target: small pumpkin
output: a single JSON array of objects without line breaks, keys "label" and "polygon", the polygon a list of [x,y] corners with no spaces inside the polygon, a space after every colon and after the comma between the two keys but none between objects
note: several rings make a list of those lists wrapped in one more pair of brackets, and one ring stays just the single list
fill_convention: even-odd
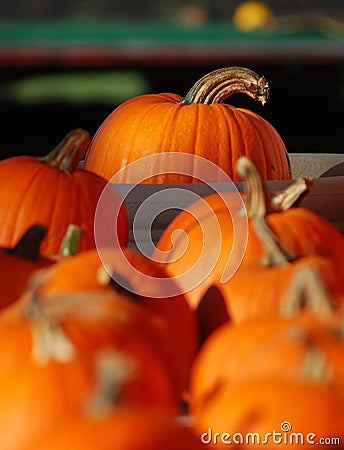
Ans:
[{"label": "small pumpkin", "polygon": [[44,240],[47,230],[46,226],[38,225],[34,225],[27,230],[22,237],[13,248],[0,248],[0,263],[1,267],[0,278],[0,310],[10,305],[19,299],[27,287],[30,277],[35,271],[54,264],[59,258],[71,255],[78,251],[78,243],[80,236],[80,229],[72,224],[68,228],[65,236],[60,248],[58,255],[42,255],[40,249],[43,240]]},{"label": "small pumpkin", "polygon": [[34,271],[47,266],[53,263],[50,259],[40,255],[40,245],[46,233],[46,227],[35,225],[28,229],[13,248],[4,248],[0,249],[0,263],[1,267],[0,280],[0,296],[1,298],[0,309],[4,308],[16,301],[25,289],[30,276]]},{"label": "small pumpkin", "polygon": [[[332,310],[332,299],[318,272],[309,266],[305,266],[296,270],[282,303],[279,314],[269,313],[236,325],[228,323],[216,330],[204,343],[193,364],[190,380],[190,399],[191,409],[195,412],[204,407],[213,393],[223,385],[240,381],[253,377],[276,377],[292,380],[297,378],[302,362],[310,350],[322,353],[332,374],[332,382],[344,395],[344,372],[342,363],[344,355],[343,318]],[[206,370],[211,364],[212,370]]]},{"label": "small pumpkin", "polygon": [[272,377],[258,378],[253,377],[241,382],[225,385],[216,392],[206,408],[195,420],[195,426],[198,434],[204,443],[210,448],[226,449],[230,443],[236,448],[253,449],[260,445],[269,448],[281,448],[297,450],[301,447],[310,450],[317,444],[330,443],[325,446],[334,449],[343,441],[344,399],[333,387],[325,382],[313,382],[307,379],[296,381],[281,379]]},{"label": "small pumpkin", "polygon": [[[214,328],[207,325],[207,313],[212,307],[212,296],[209,290],[213,285],[217,287],[226,305],[225,311],[221,302],[216,302],[219,314],[214,322],[220,323],[229,318],[234,321],[240,321],[258,313],[262,313],[277,307],[287,285],[296,265],[311,262],[326,277],[326,281],[338,302],[337,307],[341,306],[343,295],[344,239],[340,232],[328,221],[307,209],[292,206],[302,193],[310,187],[309,179],[297,180],[280,193],[273,195],[267,192],[259,174],[253,163],[245,157],[238,160],[238,170],[245,182],[244,206],[240,205],[240,197],[231,193],[213,194],[196,202],[184,211],[178,214],[165,230],[160,239],[153,257],[161,261],[170,277],[179,282],[191,307],[197,311],[203,328]],[[221,239],[214,238],[217,229],[221,235]],[[247,213],[247,218],[242,214],[243,208]],[[214,242],[212,246],[205,244],[210,241]],[[239,234],[246,229],[246,235]],[[184,233],[177,234],[181,229]],[[237,261],[238,253],[241,259]]]},{"label": "small pumpkin", "polygon": [[[73,223],[81,228],[82,234],[79,247],[80,251],[95,247],[94,230],[94,218],[98,201],[107,183],[104,179],[95,174],[83,170],[79,170],[78,166],[85,153],[91,139],[88,131],[77,129],[70,132],[53,151],[44,157],[20,156],[10,158],[0,161],[0,246],[7,247],[13,247],[29,227],[37,223],[44,225],[49,229],[40,251],[45,254],[57,254],[69,224]],[[114,223],[114,233],[117,232],[119,242],[122,246],[127,244],[129,226],[126,209],[119,195],[113,190],[107,190],[106,200],[114,208],[118,207],[118,221]]]},{"label": "small pumpkin", "polygon": [[[234,107],[223,102],[228,97],[236,93],[244,93],[265,105],[268,97],[269,87],[265,77],[260,77],[250,69],[239,67],[228,67],[211,72],[197,81],[184,98],[176,94],[167,93],[142,95],[129,99],[114,110],[99,127],[86,154],[85,168],[96,173],[109,180],[117,173],[116,181],[120,183],[137,183],[137,167],[133,172],[126,168],[132,162],[149,155],[160,154],[158,159],[145,160],[144,168],[146,177],[145,183],[169,183],[198,182],[196,163],[193,168],[193,176],[183,176],[180,160],[168,158],[168,153],[175,152],[200,156],[209,160],[225,172],[235,181],[240,181],[234,169],[237,159],[245,155],[253,160],[264,179],[291,179],[291,168],[286,148],[280,136],[272,125],[260,116],[248,110]],[[223,181],[218,179],[219,174],[214,172],[212,182]],[[163,162],[163,173],[158,176]]]}]

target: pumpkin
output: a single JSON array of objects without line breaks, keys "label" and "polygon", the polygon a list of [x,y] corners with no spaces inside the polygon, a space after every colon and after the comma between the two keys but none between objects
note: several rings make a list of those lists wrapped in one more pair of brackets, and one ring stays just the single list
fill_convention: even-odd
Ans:
[{"label": "pumpkin", "polygon": [[[0,421],[1,447],[5,450],[13,450],[51,427],[68,410],[79,407],[87,397],[93,385],[93,370],[88,359],[78,354],[62,332],[60,328],[47,322],[44,317],[35,315],[30,318],[1,329],[2,338],[9,340],[2,343],[3,357],[1,361],[0,378]],[[18,352],[12,352],[16,347]]]},{"label": "pumpkin", "polygon": [[[223,385],[244,380],[253,377],[274,376],[291,380],[297,378],[300,367],[310,349],[322,353],[332,373],[333,383],[344,393],[344,372],[343,368],[344,346],[342,317],[332,311],[332,299],[318,273],[310,267],[296,270],[282,303],[279,315],[269,314],[248,320],[238,325],[227,323],[215,331],[204,343],[195,360],[191,371],[189,396],[192,412],[202,409],[214,392]],[[211,364],[212,370],[206,370]]]},{"label": "pumpkin", "polygon": [[192,449],[197,450],[203,448],[201,442],[189,428],[176,420],[175,416],[163,409],[146,410],[144,413],[136,407],[126,405],[119,395],[121,380],[110,375],[116,365],[116,355],[109,354],[98,357],[98,376],[95,381],[93,391],[80,410],[67,411],[64,420],[57,421],[51,429],[34,440],[26,443],[25,450],[66,449],[81,450],[124,449],[150,450],[171,449]]},{"label": "pumpkin", "polygon": [[[92,393],[97,375],[96,367],[99,356],[111,353],[115,360],[106,378],[107,382],[116,383],[116,394],[123,405],[137,407],[143,411],[158,408],[169,414],[175,414],[179,409],[179,403],[176,397],[171,379],[160,357],[140,330],[153,326],[150,322],[145,323],[142,313],[133,320],[123,304],[123,298],[117,298],[113,308],[93,296],[87,295],[87,302],[79,303],[70,298],[64,300],[60,298],[58,304],[42,306],[36,297],[26,310],[26,315],[0,325],[0,336],[8,342],[3,342],[0,372],[0,427],[2,447],[7,450],[14,449],[54,427],[61,420],[75,409],[79,410]],[[117,315],[112,313],[115,307]]]},{"label": "pumpkin", "polygon": [[[41,247],[42,254],[56,254],[59,250],[69,224],[73,223],[81,228],[82,234],[79,247],[80,251],[90,248],[95,247],[94,230],[94,218],[98,201],[107,183],[104,179],[93,173],[78,169],[79,163],[85,152],[90,141],[90,134],[86,131],[79,128],[70,132],[54,150],[44,157],[20,156],[10,158],[0,161],[0,246],[11,247],[15,245],[26,230],[32,225],[38,223],[48,227],[47,235]],[[114,224],[114,233],[117,232],[118,240],[121,245],[126,245],[128,237],[128,221],[127,212],[118,193],[113,190],[107,190],[106,200],[109,205],[109,209],[118,209],[118,219]]]},{"label": "pumpkin", "polygon": [[209,448],[227,449],[231,442],[235,449],[243,447],[247,449],[256,448],[259,444],[268,448],[283,448],[295,450],[301,448],[311,449],[317,444],[329,443],[325,447],[336,448],[344,439],[343,425],[344,417],[344,398],[331,385],[321,382],[314,382],[306,380],[294,381],[271,377],[259,378],[253,377],[244,381],[226,385],[216,391],[208,405],[195,420],[195,426],[203,443],[208,444]]},{"label": "pumpkin", "polygon": [[46,233],[46,227],[35,225],[28,229],[13,248],[0,248],[0,263],[1,267],[0,280],[0,309],[4,308],[16,301],[25,289],[29,278],[32,273],[37,270],[53,263],[50,259],[40,255],[40,245]]},{"label": "pumpkin", "polygon": [[[124,290],[124,294],[131,294],[131,301],[152,315],[163,336],[168,336],[169,345],[164,340],[165,354],[169,354],[169,363],[179,389],[183,390],[187,385],[190,368],[199,346],[199,332],[197,319],[183,295],[178,293],[178,288],[159,264],[152,261],[138,252],[127,248],[119,249],[104,249],[98,251],[93,249],[76,254],[60,261],[48,270],[44,279],[40,281],[39,292],[42,297],[47,299],[55,295],[90,291],[107,293],[120,292]],[[109,272],[105,271],[104,266],[115,275],[115,280],[111,279]],[[124,282],[122,286],[117,283],[116,278]],[[124,257],[128,264],[123,263]]]},{"label": "pumpkin", "polygon": [[[216,302],[219,312],[216,322],[220,323],[229,318],[235,321],[241,321],[257,313],[262,313],[277,307],[296,265],[312,262],[324,276],[340,307],[344,293],[342,280],[344,263],[344,239],[340,232],[329,222],[318,215],[304,208],[290,206],[310,186],[309,179],[297,180],[280,193],[273,196],[267,192],[256,168],[248,158],[242,157],[238,162],[239,173],[245,181],[246,192],[244,198],[247,217],[242,213],[243,209],[239,196],[232,193],[216,193],[196,202],[176,216],[162,234],[153,257],[163,263],[170,277],[180,283],[190,306],[198,312],[202,328],[213,329],[207,323],[207,313],[212,307],[212,295],[206,294],[211,286],[216,286],[222,296],[226,308],[218,301]],[[210,240],[214,245],[206,245]]]},{"label": "pumpkin", "polygon": [[[145,183],[167,183],[200,182],[196,164],[186,158],[184,162],[172,155],[176,152],[203,157],[213,163],[235,181],[240,181],[234,169],[238,158],[245,155],[253,160],[264,179],[291,179],[291,169],[286,148],[280,136],[272,125],[260,116],[250,111],[223,103],[226,98],[236,93],[243,93],[264,104],[268,97],[269,88],[265,77],[261,77],[251,70],[239,67],[230,67],[213,71],[198,80],[184,97],[170,93],[140,95],[124,102],[111,113],[99,127],[86,154],[85,168],[96,173],[109,180],[116,174],[116,183],[138,183],[138,171],[145,176]],[[147,158],[141,163],[130,168],[131,163],[145,157],[158,154],[158,158]],[[220,172],[214,171],[207,181],[214,182],[223,180],[218,178]],[[190,161],[191,174],[183,175],[186,166]]]},{"label": "pumpkin", "polygon": [[47,232],[47,227],[40,225],[32,225],[24,234],[13,248],[4,248],[0,249],[0,264],[2,269],[0,275],[0,310],[10,305],[18,299],[26,288],[30,277],[34,272],[45,267],[52,265],[58,258],[68,256],[74,253],[78,250],[78,243],[80,235],[80,229],[73,225],[69,226],[58,255],[50,255],[43,256],[40,251],[41,244]]},{"label": "pumpkin", "polygon": [[26,444],[21,450],[109,450],[107,449],[126,450],[132,449],[139,450],[191,450],[201,450],[206,448],[192,430],[172,418],[163,411],[144,412],[123,407],[115,409],[106,415],[99,418],[79,416],[68,417],[68,421],[56,425],[53,430]]},{"label": "pumpkin", "polygon": [[[26,293],[26,305],[16,306],[15,311],[0,318],[1,354],[0,377],[6,376],[32,359],[32,353],[42,352],[41,347],[51,336],[66,340],[80,353],[91,360],[100,349],[111,348],[134,360],[136,367],[132,382],[128,383],[126,390],[128,399],[144,405],[162,404],[170,409],[179,409],[180,393],[177,389],[173,376],[170,372],[171,365],[168,359],[171,343],[166,334],[161,333],[161,329],[152,315],[128,298],[128,294],[109,292],[88,292],[66,295],[52,296],[48,299],[41,298],[34,289],[31,293]],[[49,329],[44,334],[44,326]],[[36,321],[42,316],[42,320]]]}]

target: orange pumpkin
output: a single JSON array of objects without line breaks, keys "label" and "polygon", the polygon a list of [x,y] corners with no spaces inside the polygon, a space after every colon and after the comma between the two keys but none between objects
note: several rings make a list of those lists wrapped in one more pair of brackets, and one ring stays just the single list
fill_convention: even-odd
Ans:
[{"label": "orange pumpkin", "polygon": [[[192,411],[195,412],[205,407],[206,403],[215,391],[225,384],[239,382],[253,377],[277,377],[290,380],[297,378],[301,365],[310,350],[322,353],[332,373],[332,382],[344,395],[344,370],[342,362],[344,355],[344,342],[342,332],[342,317],[332,311],[332,300],[318,274],[310,266],[296,271],[282,304],[280,314],[269,314],[248,320],[238,325],[226,324],[214,332],[204,343],[193,364],[190,381],[190,402]],[[206,370],[211,366],[212,370]]]},{"label": "orange pumpkin", "polygon": [[327,443],[326,447],[334,449],[342,443],[344,438],[343,424],[344,420],[344,398],[331,385],[321,381],[317,382],[312,380],[287,380],[274,377],[257,378],[253,377],[244,381],[226,385],[216,391],[206,407],[195,420],[195,426],[200,437],[211,448],[225,449],[229,447],[238,448],[253,449],[259,446],[278,449],[282,448],[296,450],[300,448],[312,449],[317,445]]},{"label": "orange pumpkin", "polygon": [[178,409],[180,400],[180,389],[174,379],[169,358],[171,342],[166,333],[162,333],[161,329],[154,316],[130,299],[127,294],[111,292],[81,292],[69,295],[63,295],[41,298],[37,292],[25,293],[27,299],[25,305],[17,306],[0,318],[0,344],[2,357],[0,365],[0,377],[8,376],[12,372],[26,365],[32,358],[32,354],[42,354],[41,346],[50,359],[49,348],[45,350],[44,343],[50,339],[50,335],[59,342],[63,339],[68,341],[77,351],[92,360],[98,351],[105,348],[111,348],[134,360],[136,366],[133,378],[126,386],[126,396],[131,403],[134,398],[137,404],[166,406],[170,409]]},{"label": "orange pumpkin", "polygon": [[155,335],[155,340],[160,339],[160,334],[154,330],[154,322],[140,311],[133,315],[134,306],[130,303],[125,304],[125,299],[118,295],[114,299],[107,293],[107,300],[97,298],[96,294],[87,296],[85,301],[80,295],[76,298],[60,298],[51,305],[40,306],[39,299],[34,298],[31,304],[15,317],[0,326],[1,345],[0,384],[0,428],[2,447],[7,450],[15,449],[56,426],[56,423],[74,410],[79,410],[92,393],[96,377],[96,363],[101,355],[114,354],[114,362],[105,380],[115,384],[117,395],[123,405],[134,406],[144,411],[158,408],[170,414],[176,414],[180,407],[171,377],[159,355],[146,337]]},{"label": "orange pumpkin", "polygon": [[[114,249],[101,249],[99,253],[94,249],[83,252],[61,260],[46,272],[46,276],[39,288],[40,295],[47,299],[54,295],[77,292],[93,291],[109,293],[124,290],[118,283],[112,281],[109,275],[105,272],[103,264],[126,283],[136,297],[134,301],[139,306],[152,315],[163,336],[168,336],[169,345],[165,344],[165,352],[168,353],[172,372],[180,390],[184,389],[187,385],[190,368],[199,346],[199,335],[198,324],[195,314],[190,308],[184,296],[178,293],[178,288],[159,264],[155,263],[138,252],[126,248],[120,250]],[[123,257],[129,264],[123,264]]]},{"label": "orange pumpkin", "polygon": [[[211,72],[196,82],[183,99],[180,95],[168,93],[142,95],[130,99],[119,106],[106,118],[97,131],[86,154],[85,168],[96,173],[109,180],[121,170],[116,180],[120,183],[137,183],[137,166],[131,171],[127,166],[138,159],[149,155],[160,154],[159,158],[146,159],[142,165],[147,183],[168,183],[199,182],[196,164],[191,164],[193,172],[190,177],[181,174],[185,168],[179,159],[169,158],[171,152],[185,153],[206,158],[221,169],[235,181],[240,181],[235,171],[235,164],[238,158],[245,155],[253,160],[264,179],[291,179],[291,170],[288,155],[283,141],[272,125],[260,116],[248,110],[234,107],[222,102],[229,96],[236,93],[244,93],[263,104],[267,101],[269,87],[265,78],[246,68],[230,67]],[[218,179],[219,174],[214,171],[212,182],[223,181]],[[162,167],[163,171],[162,175],[157,175]]]},{"label": "orange pumpkin", "polygon": [[[152,256],[163,262],[170,277],[180,282],[190,306],[200,314],[201,325],[207,320],[207,313],[212,307],[212,295],[204,296],[211,286],[216,286],[220,292],[226,305],[226,312],[220,302],[216,303],[219,308],[219,316],[216,321],[220,323],[225,319],[224,314],[235,321],[240,321],[252,315],[268,311],[272,308],[276,308],[295,268],[299,264],[312,264],[323,274],[340,307],[344,292],[342,280],[344,263],[344,240],[342,235],[331,223],[307,209],[298,207],[289,207],[289,203],[299,196],[299,192],[308,187],[308,180],[297,181],[281,193],[269,200],[270,196],[265,190],[257,170],[249,159],[244,157],[239,160],[241,177],[246,178],[246,188],[245,201],[248,218],[243,215],[239,197],[230,193],[215,194],[198,201],[182,212],[171,222],[162,235]],[[217,228],[221,234],[221,239],[214,238]],[[246,228],[248,234],[240,237],[240,232]],[[242,259],[237,262],[235,258],[241,252]],[[213,242],[212,246],[206,245],[207,240]],[[177,234],[177,230],[182,230],[186,233]],[[282,207],[278,204],[283,199]],[[229,272],[235,267],[236,271]]]},{"label": "orange pumpkin", "polygon": [[46,227],[38,225],[34,225],[27,230],[17,244],[12,248],[0,248],[0,264],[1,268],[0,277],[0,310],[6,307],[16,301],[26,288],[29,277],[34,271],[47,266],[54,262],[46,257],[40,256],[40,245],[46,233]]},{"label": "orange pumpkin", "polygon": [[18,300],[28,286],[29,280],[33,273],[38,270],[51,265],[60,258],[71,255],[78,251],[78,246],[80,235],[80,229],[72,224],[68,227],[58,255],[42,255],[40,249],[42,243],[45,237],[47,230],[46,226],[38,225],[34,225],[27,230],[17,244],[12,248],[0,248],[0,263],[1,267],[0,278],[0,310],[10,305],[14,302]]},{"label": "orange pumpkin", "polygon": [[77,410],[67,411],[64,419],[55,423],[53,427],[34,440],[28,441],[22,450],[64,449],[83,450],[121,449],[154,450],[166,449],[197,450],[204,447],[189,427],[177,421],[175,416],[162,408],[158,408],[143,411],[134,406],[126,405],[122,397],[117,393],[122,391],[120,386],[123,380],[111,374],[117,365],[116,356],[110,353],[99,355],[96,365],[98,369],[93,391],[82,407]]},{"label": "orange pumpkin", "polygon": [[66,421],[55,425],[51,431],[28,443],[22,448],[17,450],[109,450],[107,449],[126,450],[132,449],[139,450],[201,450],[206,448],[192,430],[178,422],[163,411],[143,412],[130,408],[119,407],[108,413],[96,417],[78,414],[72,417],[67,417]]},{"label": "orange pumpkin", "polygon": [[[41,251],[45,254],[56,254],[59,250],[69,224],[73,223],[82,229],[79,250],[95,247],[94,232],[94,218],[97,205],[100,196],[107,184],[105,180],[93,173],[78,169],[78,165],[90,142],[90,134],[80,128],[69,133],[55,149],[45,157],[21,156],[10,158],[0,161],[0,246],[11,247],[15,245],[25,231],[32,225],[36,223],[42,224],[48,228],[47,236],[42,244]],[[108,190],[107,201],[119,210],[118,221],[114,223],[114,230],[118,235],[118,239],[121,245],[126,245],[128,237],[128,219],[126,210],[119,195],[112,191]]]}]

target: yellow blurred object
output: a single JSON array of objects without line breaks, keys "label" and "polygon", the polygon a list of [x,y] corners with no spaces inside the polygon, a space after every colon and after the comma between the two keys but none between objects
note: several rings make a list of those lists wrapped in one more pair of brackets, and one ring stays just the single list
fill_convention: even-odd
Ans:
[{"label": "yellow blurred object", "polygon": [[270,9],[267,5],[262,2],[258,1],[244,1],[236,8],[233,14],[233,22],[237,28],[243,31],[251,31],[256,29],[261,28],[267,25],[272,21],[273,15]]}]

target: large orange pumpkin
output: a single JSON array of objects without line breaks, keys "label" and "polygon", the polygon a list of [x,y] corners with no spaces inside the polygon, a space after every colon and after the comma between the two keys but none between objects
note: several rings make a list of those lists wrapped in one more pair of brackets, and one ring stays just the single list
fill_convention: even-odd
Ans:
[{"label": "large orange pumpkin", "polygon": [[[36,290],[26,292],[27,304],[14,307],[9,314],[0,317],[0,348],[2,356],[0,364],[0,378],[8,377],[10,373],[22,368],[32,359],[53,359],[57,348],[67,340],[70,345],[91,360],[98,351],[107,348],[114,349],[136,364],[132,379],[127,384],[125,391],[126,399],[131,402],[134,398],[140,405],[163,405],[172,409],[178,409],[180,402],[180,388],[175,379],[170,358],[172,342],[155,317],[123,293],[109,292],[81,292],[68,295],[53,296],[48,299],[39,297]],[[58,343],[51,350],[48,344],[53,340]]]},{"label": "large orange pumpkin", "polygon": [[[191,164],[191,176],[180,175],[185,168],[178,159],[167,157],[172,152],[185,153],[206,158],[221,169],[235,181],[240,181],[235,172],[235,163],[239,157],[245,155],[253,160],[264,179],[291,179],[291,170],[288,155],[283,141],[273,126],[259,115],[245,109],[237,108],[222,102],[229,96],[236,93],[244,93],[265,105],[268,95],[268,84],[265,78],[246,68],[230,67],[211,72],[196,82],[184,98],[176,94],[167,93],[142,95],[130,99],[119,106],[102,123],[93,139],[85,158],[85,168],[95,172],[109,180],[121,170],[115,181],[122,183],[137,183],[138,165],[131,173],[130,169],[122,170],[132,162],[148,155],[159,154],[159,159],[144,160],[141,166],[147,183],[167,183],[198,182],[197,164]],[[224,181],[217,179],[218,173],[214,173],[213,178],[206,181]],[[162,170],[162,175],[155,176]]]},{"label": "large orange pumpkin", "polygon": [[[21,156],[5,159],[0,162],[0,246],[9,247],[14,246],[26,230],[32,225],[38,223],[48,227],[47,235],[41,247],[42,253],[56,254],[59,250],[69,224],[73,223],[82,229],[79,250],[95,247],[94,230],[94,217],[99,198],[107,184],[105,180],[95,174],[82,170],[78,170],[78,166],[90,142],[90,134],[84,130],[78,129],[70,132],[54,150],[45,157]],[[119,195],[112,191],[108,193],[109,209],[119,207],[118,222],[114,222],[114,234],[117,230],[118,240],[121,245],[126,245],[128,237],[128,219],[126,210]]]},{"label": "large orange pumpkin", "polygon": [[99,294],[101,298],[96,295],[87,294],[85,302],[80,294],[76,297],[61,298],[50,306],[41,306],[39,299],[35,297],[29,307],[23,308],[22,315],[18,314],[0,325],[1,344],[0,385],[0,423],[1,447],[5,450],[13,450],[51,429],[75,408],[79,411],[83,403],[92,394],[97,372],[98,359],[107,360],[110,354],[112,362],[105,381],[115,386],[117,396],[123,405],[134,406],[144,411],[158,408],[173,415],[178,411],[180,398],[176,396],[172,379],[156,349],[146,338],[147,334],[154,335],[157,342],[161,335],[154,327],[154,319],[126,300],[123,295]]}]

